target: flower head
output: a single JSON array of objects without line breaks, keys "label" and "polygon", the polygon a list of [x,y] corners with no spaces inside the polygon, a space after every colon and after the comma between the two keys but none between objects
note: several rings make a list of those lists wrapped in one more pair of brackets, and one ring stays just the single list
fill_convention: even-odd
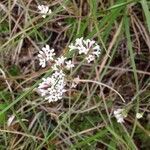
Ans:
[{"label": "flower head", "polygon": [[89,63],[94,60],[95,60],[95,58],[99,56],[101,52],[100,46],[93,40],[88,39],[86,40],[83,39],[83,37],[79,38],[76,39],[74,44],[72,43],[69,45],[70,51],[75,50],[77,50],[79,54],[84,54],[86,55],[86,59],[88,62]]},{"label": "flower head", "polygon": [[43,67],[43,68],[46,67],[46,62],[48,61],[52,61],[55,59],[53,57],[55,56],[54,49],[50,49],[49,45],[46,45],[46,46],[41,49],[43,50],[40,50],[38,55],[39,59],[39,65]]},{"label": "flower head", "polygon": [[41,95],[41,96],[46,97],[44,98],[50,102],[57,101],[61,99],[62,99],[64,93],[66,92],[65,87],[66,84],[65,79],[65,75],[62,70],[58,71],[55,71],[51,76],[51,77],[41,79],[43,80],[43,82],[39,84],[38,91]]},{"label": "flower head", "polygon": [[84,59],[86,59],[89,64],[90,62],[95,60],[95,56],[91,54],[89,55]]},{"label": "flower head", "polygon": [[55,71],[61,69],[63,68],[61,67],[63,67],[65,63],[66,57],[62,56],[60,57],[58,57],[55,61],[55,62],[52,67],[53,70]]},{"label": "flower head", "polygon": [[58,57],[56,61],[55,60],[56,65],[60,66],[63,65],[66,59],[66,57],[62,56],[60,57]]},{"label": "flower head", "polygon": [[69,70],[74,67],[74,65],[70,59],[69,61],[64,62],[66,63],[66,64],[65,68],[68,70]]},{"label": "flower head", "polygon": [[40,14],[41,13],[43,18],[45,18],[47,14],[50,14],[52,12],[51,9],[50,10],[48,6],[40,5],[39,4],[38,9],[40,10]]},{"label": "flower head", "polygon": [[118,123],[123,123],[124,122],[124,118],[127,117],[127,114],[126,114],[124,109],[118,109],[114,111],[114,115],[117,120]]}]

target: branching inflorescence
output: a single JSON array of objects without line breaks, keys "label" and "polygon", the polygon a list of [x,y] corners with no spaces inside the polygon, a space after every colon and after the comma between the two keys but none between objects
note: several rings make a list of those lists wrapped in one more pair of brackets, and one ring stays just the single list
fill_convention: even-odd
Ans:
[{"label": "branching inflorescence", "polygon": [[[53,48],[51,49],[49,45],[46,45],[46,46],[41,49],[43,50],[40,50],[38,55],[39,61],[39,65],[44,68],[45,67],[49,64],[50,65],[53,72],[51,76],[46,78],[42,78],[42,83],[39,84],[38,91],[42,97],[43,97],[50,102],[58,101],[58,100],[62,99],[64,94],[67,90],[66,91],[67,79],[67,75],[66,71],[68,71],[72,70],[75,66],[72,60],[73,59],[67,59],[67,57],[63,56],[63,55],[57,58]],[[85,60],[89,63],[95,60],[95,58],[99,56],[101,52],[100,47],[94,40],[88,40],[90,39],[84,40],[83,41],[83,37],[81,38],[76,39],[75,44],[73,44],[69,45],[69,52],[73,50],[77,51],[79,55],[85,55]],[[76,80],[73,80],[71,86],[71,88],[75,88],[77,85],[77,84]],[[74,78],[77,79],[79,78]]]},{"label": "branching inflorescence", "polygon": [[[48,45],[44,46],[39,52],[38,57],[39,61],[39,65],[43,68],[50,64],[52,72],[51,76],[46,78],[42,78],[42,82],[39,85],[37,89],[38,93],[46,100],[48,100],[48,102],[55,102],[62,99],[64,95],[67,90],[67,85],[70,85],[70,88],[75,88],[80,80],[79,77],[73,79],[70,84],[67,83],[68,79],[67,78],[67,72],[73,69],[75,66],[72,60],[72,58],[70,59],[69,57],[69,59],[63,55],[56,57],[55,50]],[[94,61],[99,57],[101,53],[101,49],[99,45],[93,40],[88,39],[84,39],[83,37],[79,38],[76,38],[75,43],[71,43],[68,47],[69,49],[68,53],[73,51],[79,55],[83,56],[84,60],[88,63],[90,63]],[[117,120],[118,123],[122,123],[124,122],[124,118],[128,116],[124,109],[118,108],[120,109],[114,110],[114,115]],[[51,8],[50,10],[48,6],[40,5],[39,4],[38,8],[40,11],[40,15],[41,13],[43,18],[52,13]],[[136,117],[138,119],[142,118],[142,114],[137,112]],[[121,95],[118,93],[122,99],[124,101]]]}]

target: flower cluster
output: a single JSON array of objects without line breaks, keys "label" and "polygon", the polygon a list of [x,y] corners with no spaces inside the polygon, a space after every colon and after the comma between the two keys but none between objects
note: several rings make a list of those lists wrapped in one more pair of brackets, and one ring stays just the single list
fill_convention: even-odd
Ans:
[{"label": "flower cluster", "polygon": [[54,49],[50,49],[50,47],[51,46],[47,45],[46,46],[41,49],[43,50],[40,50],[38,55],[39,61],[39,65],[42,67],[46,67],[47,63],[48,63],[52,65],[51,69],[52,67],[53,72],[51,76],[46,78],[42,78],[43,82],[39,84],[38,90],[37,88],[38,94],[39,92],[41,96],[46,97],[44,98],[50,102],[53,102],[62,99],[63,94],[66,92],[65,87],[66,84],[64,71],[62,70],[69,70],[74,67],[74,65],[71,60],[67,60],[67,58],[63,56],[61,56],[57,58],[55,58],[56,53],[55,55]]},{"label": "flower cluster", "polygon": [[117,120],[118,123],[123,123],[124,122],[124,118],[127,117],[127,114],[124,109],[118,109],[114,111],[114,115]]},{"label": "flower cluster", "polygon": [[55,52],[54,54],[54,49],[50,49],[49,45],[45,45],[47,46],[43,47],[41,51],[40,50],[38,55],[39,59],[39,65],[44,68],[45,66],[46,68],[46,63],[49,61],[53,61],[54,60]]},{"label": "flower cluster", "polygon": [[101,50],[99,45],[93,40],[88,39],[86,40],[83,39],[83,37],[80,38],[78,38],[76,39],[74,45],[73,43],[69,45],[70,51],[75,50],[77,50],[79,54],[85,54],[86,56],[85,58],[87,61],[89,63],[95,60],[97,56],[98,58],[101,53]]},{"label": "flower cluster", "polygon": [[54,65],[53,64],[52,68],[54,71],[59,70],[62,68],[67,68],[65,69],[69,70],[74,67],[74,65],[71,60],[66,61],[68,60],[66,60],[67,58],[63,56],[61,56],[56,59],[53,57],[56,55],[54,51],[54,49],[50,49],[50,47],[51,46],[47,45],[46,46],[41,49],[43,50],[40,50],[38,55],[39,61],[39,65],[44,68],[45,67],[46,67],[47,62],[53,63]]},{"label": "flower cluster", "polygon": [[52,13],[51,8],[50,10],[48,6],[40,5],[39,4],[38,9],[40,10],[40,14],[41,13],[43,18],[47,17],[45,16],[47,15],[51,13]]},{"label": "flower cluster", "polygon": [[44,82],[40,83],[38,89],[39,93],[41,93],[41,96],[44,96],[46,100],[49,100],[47,101],[52,102],[62,99],[63,94],[66,92],[65,87],[66,84],[65,79],[65,75],[62,70],[58,71],[55,71],[51,76],[51,77],[44,78],[42,79],[43,81]]},{"label": "flower cluster", "polygon": [[[39,61],[39,65],[44,68],[48,64],[50,64],[53,72],[51,76],[47,78],[43,78],[42,81],[43,79],[42,83],[39,84],[38,91],[44,98],[50,102],[53,102],[62,99],[63,96],[66,91],[65,87],[67,84],[66,80],[65,82],[66,76],[66,74],[64,73],[66,70],[70,70],[74,67],[75,67],[71,59],[69,60],[65,57],[63,55],[57,58],[56,59],[56,55],[53,48],[52,50],[49,45],[46,45],[46,46],[41,49],[43,50],[40,50],[38,55]],[[89,63],[99,56],[101,51],[100,48],[100,47],[95,41],[87,39],[88,40],[83,40],[83,38],[84,37],[76,39],[74,46],[72,43],[69,47],[71,49],[69,50],[78,50],[79,54],[85,54],[86,56],[86,58],[85,58],[88,62]],[[79,77],[74,79],[71,85],[71,88],[75,88],[76,87],[78,83]]]},{"label": "flower cluster", "polygon": [[[67,60],[67,58],[63,56],[56,58],[55,59],[56,55],[53,48],[51,49],[49,45],[44,46],[39,52],[38,56],[39,60],[39,64],[42,68],[46,67],[47,64],[50,64],[53,72],[51,76],[46,78],[42,78],[43,81],[39,85],[37,90],[44,98],[50,102],[54,102],[59,100],[63,98],[64,93],[67,91],[66,88],[67,83],[66,80],[66,74],[63,72],[66,70],[70,70],[74,67],[75,67],[71,60]],[[83,37],[76,39],[74,45],[72,42],[69,46],[70,51],[77,51],[79,55],[85,55],[85,60],[89,63],[93,62],[96,58],[98,58],[101,53],[101,49],[99,45],[93,40],[88,39],[84,40]],[[127,112],[123,109],[118,109],[114,111],[114,115],[117,120],[118,123],[122,123],[124,122],[124,118],[127,117]],[[48,14],[52,13],[51,8],[50,10],[48,6],[43,5],[39,5],[38,8],[44,19]],[[75,88],[78,85],[79,81],[79,77],[73,79],[70,85],[71,88]],[[136,113],[136,118],[139,119],[143,117],[143,113]],[[10,117],[8,124],[13,120],[13,117]]]}]

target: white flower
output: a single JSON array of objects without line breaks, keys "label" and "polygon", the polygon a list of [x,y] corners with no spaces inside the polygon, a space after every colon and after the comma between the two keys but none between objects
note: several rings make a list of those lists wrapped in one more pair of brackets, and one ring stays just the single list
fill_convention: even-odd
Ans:
[{"label": "white flower", "polygon": [[56,78],[61,78],[65,77],[65,75],[62,70],[58,71],[55,71],[52,76],[52,77],[58,79]]},{"label": "white flower", "polygon": [[98,50],[94,51],[93,50],[92,54],[98,57],[100,57],[98,56],[102,53]]},{"label": "white flower", "polygon": [[40,14],[41,13],[43,18],[47,17],[45,16],[47,15],[51,13],[52,13],[51,8],[50,10],[48,6],[40,5],[39,4],[38,9],[40,10]]},{"label": "white flower", "polygon": [[95,56],[93,55],[89,55],[85,58],[88,62],[89,64],[90,62],[95,60]]},{"label": "white flower", "polygon": [[79,54],[87,54],[89,50],[88,46],[86,45],[87,46],[83,46],[86,44],[83,44],[87,41],[83,40],[83,37],[79,38],[77,38],[75,42],[76,49],[79,51]]},{"label": "white flower", "polygon": [[86,58],[86,59],[88,62],[89,63],[95,59],[96,59],[97,56],[98,58],[101,53],[101,50],[99,45],[93,40],[88,39],[86,40],[83,39],[83,37],[80,38],[78,38],[76,39],[74,44],[72,43],[69,45],[70,51],[75,50],[77,50],[79,54],[83,54],[87,55]]},{"label": "white flower", "polygon": [[94,44],[96,45],[92,48],[97,51],[101,51],[100,46],[98,44]]},{"label": "white flower", "polygon": [[69,61],[64,62],[66,63],[66,64],[65,68],[68,70],[69,70],[74,67],[74,65],[70,59]]},{"label": "white flower", "polygon": [[39,57],[39,64],[42,68],[46,67],[46,60],[44,58],[40,58],[40,55]]},{"label": "white flower", "polygon": [[79,51],[79,54],[86,54],[84,55],[88,54],[89,51],[90,50],[82,45],[79,47],[80,46],[77,47]]},{"label": "white flower", "polygon": [[91,48],[95,43],[95,41],[94,40],[86,39],[88,40],[83,40],[83,42],[86,46],[87,48]]},{"label": "white flower", "polygon": [[70,51],[75,50],[78,48],[72,44],[74,43],[72,43],[68,46],[70,50]]},{"label": "white flower", "polygon": [[76,47],[78,45],[80,45],[78,46],[83,45],[83,37],[79,38],[77,38],[75,42]]},{"label": "white flower", "polygon": [[50,102],[58,101],[58,100],[62,99],[64,93],[66,92],[65,87],[66,84],[65,79],[65,75],[62,70],[58,71],[55,71],[51,76],[51,77],[41,79],[43,80],[43,82],[39,84],[38,91],[41,95],[41,96],[46,97],[44,98]]},{"label": "white flower", "polygon": [[124,122],[124,118],[127,117],[127,114],[126,114],[124,109],[118,109],[114,111],[114,115],[117,120],[118,123],[123,123]]},{"label": "white flower", "polygon": [[44,68],[46,66],[46,62],[48,61],[52,61],[55,59],[53,57],[55,56],[54,49],[50,49],[49,45],[46,45],[46,46],[41,49],[43,50],[40,50],[38,55],[39,59],[39,65]]},{"label": "white flower", "polygon": [[60,66],[63,65],[66,59],[66,57],[62,56],[58,58],[56,59],[58,60],[55,60],[56,65]]},{"label": "white flower", "polygon": [[141,113],[137,113],[136,116],[137,119],[139,119],[143,117],[143,114]]},{"label": "white flower", "polygon": [[50,49],[49,45],[45,45],[47,46],[42,48],[43,52],[45,52],[47,62],[49,60],[53,61],[54,60],[53,56],[55,56],[54,49]]}]

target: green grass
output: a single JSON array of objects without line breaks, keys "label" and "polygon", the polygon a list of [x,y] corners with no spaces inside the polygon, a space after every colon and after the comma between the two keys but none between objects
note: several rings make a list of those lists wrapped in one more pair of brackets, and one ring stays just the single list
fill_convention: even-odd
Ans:
[{"label": "green grass", "polygon": [[[30,3],[27,1],[20,1],[16,3],[9,0],[3,0],[0,3],[0,66],[1,69],[0,74],[0,150],[11,149],[35,150],[46,149],[81,149],[85,150],[98,149],[119,150],[117,149],[130,150],[142,149],[149,150],[149,140],[150,132],[148,115],[150,106],[149,100],[150,98],[149,60],[150,56],[150,50],[148,45],[150,30],[150,21],[149,2],[146,0],[132,0],[128,1],[124,0],[111,0],[107,2],[91,0],[84,1],[84,0],[77,1],[73,0],[51,1],[40,1],[40,4],[48,4],[52,10],[52,14],[43,19],[38,12],[36,0]],[[76,64],[76,69],[70,73],[70,78],[75,77],[79,75],[82,81],[75,90],[69,91],[64,96],[63,100],[53,103],[49,103],[37,94],[35,90],[38,85],[41,81],[41,77],[48,77],[51,73],[50,67],[43,69],[39,68],[37,58],[38,50],[42,48],[46,43],[57,50],[57,55],[65,54],[69,58],[74,57]],[[94,63],[88,64],[73,53],[69,52],[68,45],[76,40],[79,36],[85,39],[94,39],[101,46],[102,52],[101,56]],[[128,114],[123,124],[118,124],[112,112],[117,108],[125,108]],[[144,112],[144,117],[138,120],[135,116],[137,112]],[[7,121],[13,114],[14,118],[9,127]],[[135,20],[135,14],[138,19],[138,21]]]}]

